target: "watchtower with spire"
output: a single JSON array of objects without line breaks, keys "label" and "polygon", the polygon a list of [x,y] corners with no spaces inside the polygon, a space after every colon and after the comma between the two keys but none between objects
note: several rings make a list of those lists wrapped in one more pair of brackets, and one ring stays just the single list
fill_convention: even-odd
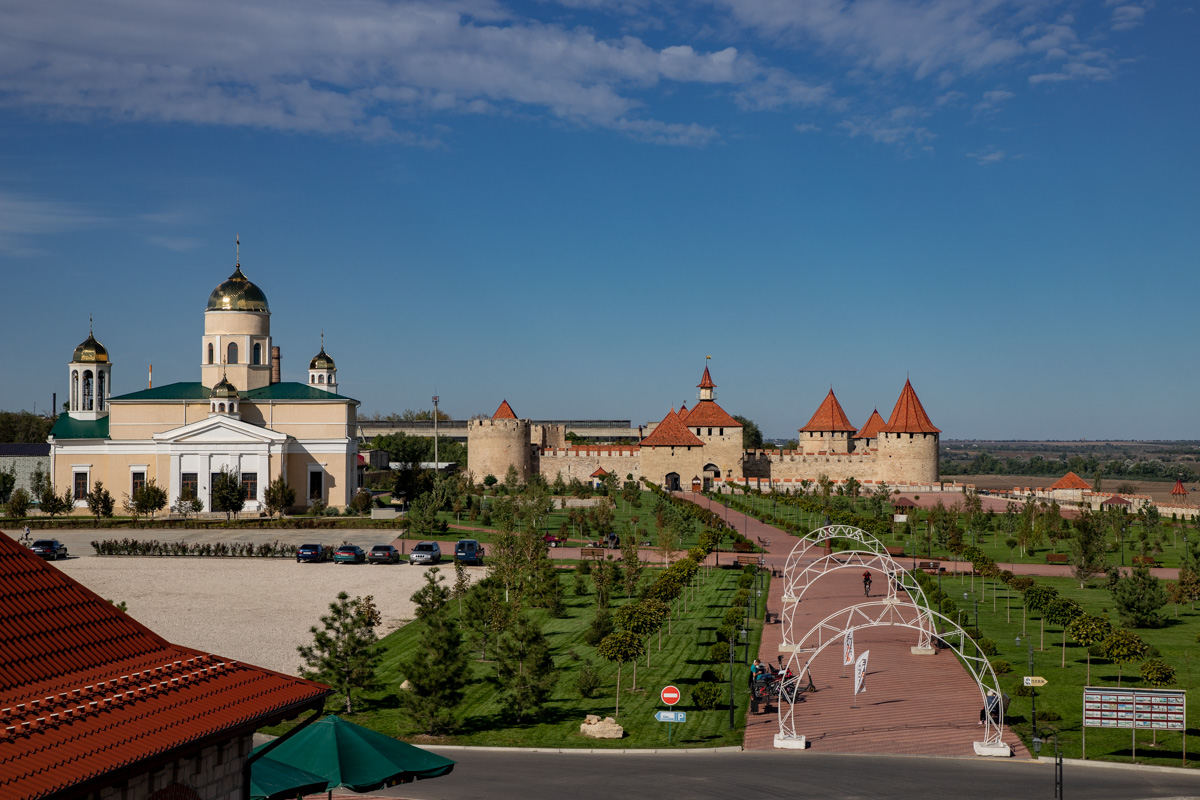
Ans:
[{"label": "watchtower with spire", "polygon": [[933,483],[939,480],[939,445],[940,429],[933,425],[910,382],[908,378],[885,426],[879,429],[877,442],[879,466],[877,471],[881,477],[891,483]]}]

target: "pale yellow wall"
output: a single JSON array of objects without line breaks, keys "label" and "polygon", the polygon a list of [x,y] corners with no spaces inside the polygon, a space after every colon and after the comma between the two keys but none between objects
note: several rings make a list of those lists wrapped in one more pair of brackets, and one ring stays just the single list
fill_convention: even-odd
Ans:
[{"label": "pale yellow wall", "polygon": [[206,335],[230,334],[235,335],[257,335],[266,336],[270,334],[270,313],[243,311],[206,311],[204,322],[204,331]]},{"label": "pale yellow wall", "polygon": [[352,438],[355,434],[353,427],[354,410],[353,404],[342,401],[323,402],[315,401],[260,403],[246,401],[241,404],[242,419],[253,424],[261,424],[273,430],[301,439],[327,438],[332,439]]},{"label": "pale yellow wall", "polygon": [[[155,434],[180,427],[199,418],[186,403],[176,401],[157,403],[117,403],[110,406],[109,423],[109,434],[111,440],[148,440]],[[203,407],[207,410],[207,402]]]}]

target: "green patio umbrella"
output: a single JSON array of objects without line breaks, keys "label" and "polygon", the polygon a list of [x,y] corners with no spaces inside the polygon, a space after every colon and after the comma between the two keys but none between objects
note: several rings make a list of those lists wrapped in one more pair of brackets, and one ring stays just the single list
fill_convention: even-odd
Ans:
[{"label": "green patio umbrella", "polygon": [[305,728],[272,750],[264,757],[311,772],[326,779],[330,789],[341,786],[357,792],[364,792],[390,785],[443,776],[451,772],[455,762],[396,739],[330,715]]},{"label": "green patio umbrella", "polygon": [[313,773],[275,760],[268,755],[252,762],[250,784],[252,800],[292,800],[302,795],[326,791],[329,786],[328,779]]}]

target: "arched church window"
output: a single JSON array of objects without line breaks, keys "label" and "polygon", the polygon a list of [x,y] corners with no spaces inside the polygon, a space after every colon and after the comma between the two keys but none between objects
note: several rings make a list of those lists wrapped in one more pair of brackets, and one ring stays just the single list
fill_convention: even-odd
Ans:
[{"label": "arched church window", "polygon": [[71,390],[71,410],[79,410],[79,374],[78,370],[72,371]]},{"label": "arched church window", "polygon": [[83,373],[83,410],[92,411],[94,407],[93,385],[94,387],[92,371],[88,370]]},{"label": "arched church window", "polygon": [[219,407],[219,411],[224,413],[225,409],[225,404],[220,402]]},{"label": "arched church window", "polygon": [[262,348],[260,343],[256,343],[253,345],[252,358],[252,365],[261,365]]},{"label": "arched church window", "polygon": [[311,375],[310,376],[310,384],[316,382],[315,376]]},{"label": "arched church window", "polygon": [[103,411],[105,407],[106,375],[103,371],[98,373],[98,381],[97,404],[98,410]]},{"label": "arched church window", "polygon": [[214,347],[212,343],[209,343],[207,347],[207,364],[214,364]]},{"label": "arched church window", "polygon": [[323,384],[325,381],[325,376],[323,375],[319,375],[318,378],[318,383]]},{"label": "arched church window", "polygon": [[230,342],[227,348],[227,356],[226,363],[231,364],[238,364],[238,348],[236,342]]}]

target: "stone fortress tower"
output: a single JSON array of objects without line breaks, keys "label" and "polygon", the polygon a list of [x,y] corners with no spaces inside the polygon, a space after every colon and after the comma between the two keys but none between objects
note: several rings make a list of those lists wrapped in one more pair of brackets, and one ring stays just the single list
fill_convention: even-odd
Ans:
[{"label": "stone fortress tower", "polygon": [[852,425],[831,388],[804,428],[800,428],[797,450],[743,450],[743,426],[715,402],[715,384],[706,366],[700,383],[698,401],[692,409],[671,410],[637,445],[601,445],[567,446],[562,426],[541,426],[519,419],[505,400],[490,420],[473,420],[467,432],[471,469],[478,480],[489,474],[502,479],[511,464],[523,481],[536,470],[549,482],[558,477],[588,481],[596,470],[648,479],[665,487],[687,489],[699,482],[706,489],[726,481],[739,482],[748,479],[787,487],[825,475],[837,483],[852,477],[863,484],[924,485],[939,480],[939,429],[933,425],[908,379],[887,421],[875,409],[861,430]]}]

